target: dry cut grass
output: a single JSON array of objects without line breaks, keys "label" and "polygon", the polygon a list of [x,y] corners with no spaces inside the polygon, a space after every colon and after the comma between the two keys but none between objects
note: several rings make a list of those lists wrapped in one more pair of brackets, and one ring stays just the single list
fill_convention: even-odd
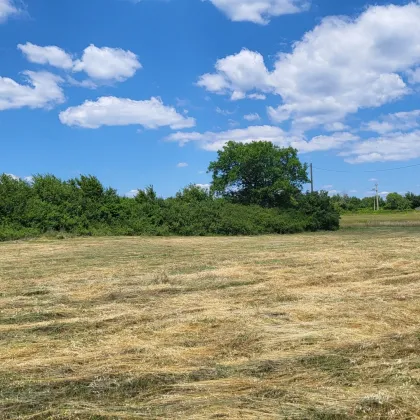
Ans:
[{"label": "dry cut grass", "polygon": [[420,233],[415,229],[395,230],[368,230],[364,231],[247,238],[98,238],[59,240],[42,240],[0,244],[0,418],[5,419],[317,419],[420,419]]}]

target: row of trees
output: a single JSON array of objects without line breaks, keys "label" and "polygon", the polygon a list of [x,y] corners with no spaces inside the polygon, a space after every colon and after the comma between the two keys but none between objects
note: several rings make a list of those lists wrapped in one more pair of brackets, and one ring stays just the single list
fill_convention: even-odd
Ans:
[{"label": "row of trees", "polygon": [[[404,196],[397,193],[391,193],[386,196],[386,198],[379,197],[380,208],[384,210],[403,211],[413,210],[420,207],[420,196],[410,192],[404,195]],[[331,197],[331,199],[336,209],[341,212],[347,212],[368,211],[373,210],[375,197],[370,197],[360,198],[343,194],[345,195],[335,195]]]},{"label": "row of trees", "polygon": [[191,184],[172,197],[160,198],[152,187],[140,190],[134,198],[120,197],[114,189],[104,187],[95,176],[82,176],[68,180],[62,180],[52,175],[35,175],[30,183],[4,175],[0,176],[0,239],[12,239],[52,232],[68,232],[73,234],[92,235],[246,235],[269,233],[289,233],[320,229],[331,230],[339,228],[339,215],[327,193],[303,193],[302,189],[307,180],[307,168],[298,159],[296,150],[279,148],[268,142],[257,142],[245,145],[230,142],[218,154],[218,159],[210,164],[209,169],[213,177],[211,189],[207,190]]}]

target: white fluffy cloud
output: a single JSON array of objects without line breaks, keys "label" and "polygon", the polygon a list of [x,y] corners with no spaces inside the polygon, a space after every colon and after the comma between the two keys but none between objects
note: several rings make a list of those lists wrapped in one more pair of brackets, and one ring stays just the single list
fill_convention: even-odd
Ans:
[{"label": "white fluffy cloud", "polygon": [[410,70],[407,72],[409,80],[410,83],[415,84],[419,84],[420,82],[420,67],[417,68],[413,70]]},{"label": "white fluffy cloud", "polygon": [[137,101],[129,99],[113,97],[102,97],[95,101],[85,101],[82,105],[70,108],[60,113],[59,118],[62,123],[71,126],[77,126],[94,129],[104,126],[140,125],[149,129],[154,129],[163,126],[169,126],[173,129],[192,128],[195,124],[194,118],[184,116],[178,113],[175,108],[171,107],[165,106],[160,98],[153,97],[149,100]]},{"label": "white fluffy cloud", "polygon": [[258,113],[249,113],[251,114],[244,115],[244,119],[248,121],[259,121],[261,118]]},{"label": "white fluffy cloud", "polygon": [[[167,137],[168,141],[178,142],[182,145],[191,142],[196,142],[201,149],[212,151],[220,150],[229,141],[248,143],[259,140],[272,142],[282,147],[294,147],[301,153],[308,153],[334,150],[340,156],[344,157],[347,162],[353,164],[377,162],[409,160],[415,158],[420,158],[420,129],[413,130],[415,118],[420,118],[420,111],[411,111],[392,114],[383,118],[394,121],[392,129],[397,131],[384,132],[381,136],[371,138],[364,140],[355,134],[345,131],[339,131],[326,135],[319,135],[308,139],[302,135],[288,133],[276,126],[252,126],[242,129],[234,129],[218,132],[176,132]],[[329,128],[346,128],[340,125],[333,125]],[[416,122],[416,127],[420,127]]]},{"label": "white fluffy cloud", "polygon": [[[240,53],[218,60],[215,66],[217,72],[213,74],[205,74],[199,78],[198,85],[213,93],[221,94],[230,93],[232,101],[246,98],[246,92],[253,90],[268,91],[273,90],[270,86],[270,76],[261,54],[244,49]],[[253,99],[259,99],[254,96]]]},{"label": "white fluffy cloud", "polygon": [[325,131],[330,132],[336,132],[345,131],[350,129],[350,127],[340,122],[332,122],[334,123],[326,124],[324,127]]},{"label": "white fluffy cloud", "polygon": [[180,132],[174,133],[167,137],[167,141],[175,141],[183,145],[189,142],[198,142],[200,147],[205,150],[216,151],[220,149],[229,141],[235,141],[244,143],[248,143],[257,140],[272,141],[273,143],[285,145],[287,144],[287,138],[286,134],[281,128],[272,126],[252,126],[245,129],[236,129],[219,132],[207,132],[203,133],[195,132]]},{"label": "white fluffy cloud", "polygon": [[266,99],[266,95],[257,93],[253,93],[246,96],[250,99],[257,100],[264,100]]},{"label": "white fluffy cloud", "polygon": [[71,76],[68,75],[66,78],[66,82],[67,81],[69,85],[77,87],[85,88],[90,89],[96,89],[98,86],[98,84],[92,80],[90,79],[86,79],[81,81],[77,80]]},{"label": "white fluffy cloud", "polygon": [[[345,116],[364,108],[378,107],[409,94],[411,90],[404,79],[410,71],[417,69],[420,64],[420,32],[418,28],[420,20],[420,4],[413,2],[403,6],[390,5],[370,7],[355,19],[344,17],[328,17],[299,41],[293,45],[292,52],[279,54],[272,71],[268,70],[260,53],[246,50],[217,61],[215,73],[203,75],[197,83],[211,92],[219,94],[230,94],[232,99],[246,98],[247,93],[254,90],[264,93],[272,92],[281,96],[282,104],[278,107],[269,107],[268,111],[271,118],[276,122],[292,119],[296,127],[306,129],[343,120]],[[418,77],[416,72],[411,78]]]},{"label": "white fluffy cloud", "polygon": [[74,71],[84,71],[93,79],[104,81],[123,81],[133,76],[137,70],[143,68],[137,57],[133,52],[124,50],[117,48],[109,48],[107,47],[99,48],[94,45],[91,45],[85,49],[81,59],[76,61],[73,68]]},{"label": "white fluffy cloud", "polygon": [[359,141],[359,137],[353,134],[346,132],[340,132],[338,133],[334,133],[330,135],[322,135],[314,137],[309,141],[304,141],[292,142],[291,145],[296,148],[302,153],[325,151],[336,149],[341,149],[345,147],[351,147]]},{"label": "white fluffy cloud", "polygon": [[413,111],[396,113],[383,116],[378,120],[374,120],[364,124],[363,128],[365,131],[369,131],[376,132],[380,134],[388,133],[394,131],[409,131],[416,128],[420,127],[420,110],[415,110]]},{"label": "white fluffy cloud", "polygon": [[62,49],[56,46],[49,46],[41,47],[28,42],[29,43],[23,44],[19,44],[18,47],[30,62],[40,64],[47,64],[56,67],[64,69],[72,69],[73,65],[73,61],[71,56]]},{"label": "white fluffy cloud", "polygon": [[271,17],[302,12],[309,8],[309,2],[305,0],[210,0],[215,6],[223,12],[233,21],[248,21],[260,24],[264,24],[268,23]]},{"label": "white fluffy cloud", "polygon": [[30,62],[46,65],[50,65],[55,67],[74,72],[84,72],[93,80],[87,80],[80,82],[70,77],[69,78],[70,83],[74,85],[91,88],[95,86],[95,82],[104,82],[123,81],[133,76],[142,66],[137,57],[133,52],[117,48],[113,48],[105,47],[101,48],[91,45],[85,49],[81,58],[76,60],[68,53],[62,49],[56,46],[39,46],[28,42],[25,44],[19,44],[18,47]]},{"label": "white fluffy cloud", "polygon": [[19,8],[18,8],[13,0],[0,0],[0,23],[4,22],[11,16],[19,14],[20,12]]},{"label": "white fluffy cloud", "polygon": [[371,138],[364,141],[355,143],[350,149],[341,152],[339,156],[344,156],[346,161],[353,164],[360,163],[382,162],[391,161],[401,161],[413,159],[420,157],[420,130],[416,130],[408,133],[400,132],[396,132],[385,134],[383,136]]},{"label": "white fluffy cloud", "polygon": [[293,136],[285,132],[279,127],[264,125],[266,126],[251,126],[244,129],[234,129],[221,132],[207,132],[203,133],[195,132],[177,132],[172,134],[167,137],[167,141],[175,141],[183,145],[189,142],[197,142],[202,149],[212,151],[220,150],[229,141],[248,143],[255,141],[270,141],[277,145],[284,147],[292,146],[297,149],[302,153],[327,150],[340,148],[344,145],[358,140],[358,137],[348,133],[336,133],[329,136],[318,136],[308,141],[303,137],[299,136]]},{"label": "white fluffy cloud", "polygon": [[34,108],[48,108],[56,104],[62,103],[65,99],[64,94],[60,86],[62,79],[48,72],[35,72],[27,71],[23,73],[26,78],[26,84],[20,84],[10,78],[0,77],[0,111],[8,109],[16,109],[25,107]]},{"label": "white fluffy cloud", "polygon": [[181,162],[177,164],[177,167],[180,168],[188,167],[189,166],[188,163],[182,162]]}]

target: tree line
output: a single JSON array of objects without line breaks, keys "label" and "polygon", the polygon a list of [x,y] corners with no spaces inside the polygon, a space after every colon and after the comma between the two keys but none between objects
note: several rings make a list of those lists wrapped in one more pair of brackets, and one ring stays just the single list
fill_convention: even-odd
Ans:
[{"label": "tree line", "polygon": [[[380,209],[394,211],[405,211],[414,210],[420,207],[420,195],[409,192],[404,195],[399,194],[394,192],[395,193],[390,193],[384,198],[379,196],[379,201]],[[359,198],[354,196],[350,196],[346,194],[341,195],[337,194],[331,197],[334,206],[340,213],[347,212],[366,212],[373,211],[375,197],[369,197]]]},{"label": "tree line", "polygon": [[255,142],[247,144],[229,142],[218,154],[217,160],[209,164],[209,171],[212,175],[211,189],[204,189],[191,184],[172,197],[160,198],[152,186],[142,189],[132,198],[120,196],[114,188],[105,187],[95,176],[85,175],[64,181],[53,175],[35,175],[30,182],[5,175],[0,175],[0,241],[44,234],[105,235],[235,235],[278,234],[322,230],[334,230],[339,228],[339,214],[327,192],[313,193],[303,192],[303,187],[308,181],[307,166],[299,161],[296,150],[291,148],[280,148],[269,142]]}]

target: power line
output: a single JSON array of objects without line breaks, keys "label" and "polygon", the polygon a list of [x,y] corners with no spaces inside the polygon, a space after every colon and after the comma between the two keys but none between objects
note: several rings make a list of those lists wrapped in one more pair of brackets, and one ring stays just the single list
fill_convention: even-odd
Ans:
[{"label": "power line", "polygon": [[[415,165],[410,165],[401,167],[385,169],[376,170],[360,171],[363,173],[370,173],[385,172],[399,170],[415,167],[419,167],[420,165],[420,164],[413,164]],[[344,171],[327,169],[323,168],[313,167],[313,169],[316,169],[322,171],[340,173],[352,173],[354,174],[358,172],[353,171]]]}]

